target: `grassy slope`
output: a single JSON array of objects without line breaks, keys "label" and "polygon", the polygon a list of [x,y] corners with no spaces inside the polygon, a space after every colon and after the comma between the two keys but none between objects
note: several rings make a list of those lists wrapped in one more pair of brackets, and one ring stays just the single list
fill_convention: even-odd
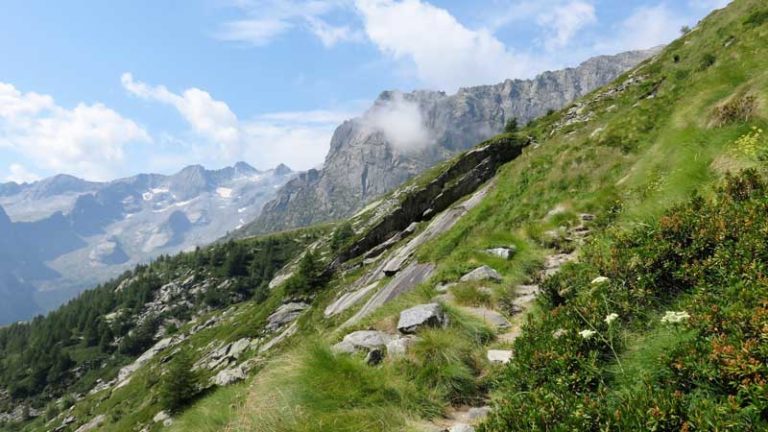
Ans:
[{"label": "grassy slope", "polygon": [[[736,169],[757,163],[733,154],[731,145],[754,126],[764,126],[766,87],[765,26],[744,27],[741,21],[762,3],[757,1],[738,1],[726,11],[715,13],[698,29],[670,46],[664,53],[635,72],[644,80],[615,98],[589,103],[586,109],[595,113],[595,118],[585,125],[568,126],[550,135],[551,127],[565,114],[557,113],[530,126],[526,131],[535,135],[540,143],[500,172],[494,192],[453,230],[420,250],[420,259],[439,263],[438,280],[450,280],[479,263],[488,263],[502,270],[506,278],[502,288],[523,280],[535,264],[536,258],[544,253],[535,241],[543,230],[568,222],[568,213],[546,221],[543,216],[557,204],[573,211],[591,211],[601,216],[598,223],[616,230],[651,222],[675,203],[687,199],[694,190],[706,191],[723,175],[723,167]],[[430,377],[421,386],[429,400],[443,409],[459,395],[479,396],[494,370],[481,360],[482,344],[459,326],[440,336],[445,339],[454,338],[450,344],[430,338],[406,360],[406,367],[392,362],[373,372],[360,362],[340,365],[317,353],[297,343],[291,367],[273,371],[274,380],[259,380],[232,427],[238,430],[261,430],[259,425],[271,425],[262,430],[314,430],[332,412],[334,430],[406,430],[412,419],[435,414],[430,404],[415,403],[413,396],[402,397],[402,387],[422,376]],[[737,123],[720,128],[709,127],[714,107],[740,91],[755,94],[759,99],[758,117],[749,124]],[[362,326],[389,329],[398,311],[408,305],[425,301],[435,295],[429,283],[367,319]],[[626,367],[644,369],[643,360],[679,341],[639,334],[627,350],[628,357],[639,351],[650,351]],[[523,252],[510,263],[499,262],[479,252],[487,246],[515,243]],[[365,397],[346,387],[330,384],[360,374],[385,374],[386,380],[371,376]],[[465,351],[448,349],[447,361],[437,368],[427,367],[430,351],[461,345],[460,340],[470,345]],[[434,395],[435,382],[446,374],[454,391]],[[327,381],[311,381],[301,372],[322,361],[323,366],[316,369]],[[313,326],[318,335],[334,328],[316,317]],[[380,400],[371,395],[389,394],[393,397]],[[275,402],[275,388],[285,399]],[[711,54],[717,61],[707,66]]]},{"label": "grassy slope", "polygon": [[[570,223],[577,211],[597,213],[597,225],[613,233],[652,223],[665,211],[697,190],[707,194],[723,172],[760,164],[733,151],[733,143],[753,126],[764,127],[768,93],[767,25],[744,26],[743,21],[752,12],[766,7],[759,0],[738,0],[726,10],[714,13],[697,29],[669,46],[659,57],[639,68],[634,75],[644,79],[618,96],[595,101],[590,94],[585,110],[595,114],[590,122],[554,129],[566,112],[555,113],[532,124],[524,131],[535,136],[539,143],[500,171],[492,194],[451,231],[418,251],[421,260],[439,264],[434,281],[451,280],[480,263],[492,265],[504,274],[505,282],[496,286],[493,301],[503,301],[512,286],[526,279],[545,252],[537,241],[544,230]],[[329,356],[328,346],[344,335],[334,330],[346,317],[323,320],[321,309],[348,280],[335,282],[316,299],[317,310],[301,319],[301,330],[287,351],[277,354],[249,384],[218,390],[199,400],[178,418],[172,430],[199,431],[237,430],[292,431],[331,430],[414,430],[421,419],[437,416],[453,403],[471,402],[496,386],[493,395],[503,401],[514,384],[504,381],[510,377],[485,362],[483,355],[490,331],[454,310],[452,327],[426,336],[407,358],[370,368],[359,358],[340,359]],[[685,333],[670,336],[664,329],[637,327],[621,336],[625,344],[620,364],[626,374],[616,381],[619,388],[630,390],[638,378],[659,365],[654,359],[691,336]],[[747,92],[758,97],[757,115],[752,121],[712,128],[713,109],[733,96]],[[356,327],[391,329],[398,311],[411,304],[422,303],[434,297],[434,283],[426,284],[382,309]],[[515,243],[521,252],[508,263],[478,252],[485,247]],[[559,205],[567,211],[553,218],[544,218],[548,211]],[[601,236],[594,248],[608,248],[612,237]],[[120,425],[108,430],[129,430],[128,421]],[[609,361],[604,366],[609,372],[618,366]],[[504,425],[504,411],[493,420]],[[153,409],[142,409],[144,422]]]}]

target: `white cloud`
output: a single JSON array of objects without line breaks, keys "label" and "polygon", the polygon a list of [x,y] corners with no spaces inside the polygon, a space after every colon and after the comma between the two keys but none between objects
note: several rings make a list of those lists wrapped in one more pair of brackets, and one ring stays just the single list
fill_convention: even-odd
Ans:
[{"label": "white cloud", "polygon": [[270,43],[273,39],[287,31],[292,27],[288,22],[280,20],[260,19],[251,19],[227,22],[223,24],[215,36],[221,40],[243,42],[256,46],[262,46]]},{"label": "white cloud", "polygon": [[14,163],[9,166],[9,174],[3,179],[8,182],[25,183],[30,183],[35,181],[40,180],[41,177],[29,171],[26,167],[18,163]]},{"label": "white cloud", "polygon": [[197,134],[217,144],[226,157],[231,157],[239,153],[239,145],[241,140],[238,119],[225,102],[214,100],[211,95],[205,91],[195,88],[186,89],[181,95],[170,92],[165,86],[157,86],[153,87],[141,82],[134,81],[132,74],[124,73],[121,77],[121,82],[124,88],[134,95],[147,100],[152,100],[174,106],[181,115]]},{"label": "white cloud", "polygon": [[363,17],[366,34],[379,49],[396,60],[412,62],[417,77],[426,85],[452,91],[459,87],[497,82],[510,77],[528,77],[534,72],[532,60],[528,56],[511,52],[487,30],[470,30],[457,21],[449,12],[419,0],[356,0],[355,4]]},{"label": "white cloud", "polygon": [[671,11],[664,3],[653,6],[642,7],[634,10],[632,14],[618,26],[616,36],[598,43],[595,50],[607,54],[617,52],[640,49],[645,49],[668,43],[680,35],[680,30],[687,22],[686,18]]},{"label": "white cloud", "polygon": [[214,36],[221,40],[247,43],[256,46],[263,46],[269,44],[288,31],[297,28],[302,29],[316,36],[324,46],[330,48],[341,42],[362,40],[359,32],[346,25],[332,25],[324,17],[332,12],[346,7],[349,0],[253,0],[239,2],[238,7],[245,12],[248,18],[223,23]]},{"label": "white cloud", "polygon": [[362,35],[348,26],[334,26],[319,18],[315,17],[307,17],[307,22],[313,34],[319,38],[319,39],[326,48],[330,48],[341,42],[350,41],[358,41],[362,39]]},{"label": "white cloud", "polygon": [[81,103],[71,110],[56,105],[52,97],[35,93],[23,93],[10,84],[0,82],[0,146],[19,152],[42,168],[59,172],[68,172],[94,179],[105,179],[111,177],[124,161],[124,147],[131,142],[149,142],[150,138],[146,131],[134,122],[100,103],[90,104]]},{"label": "white cloud", "polygon": [[135,80],[130,73],[124,73],[121,78],[124,89],[141,98],[166,104],[174,107],[189,125],[194,135],[189,141],[166,136],[163,141],[165,145],[171,144],[183,149],[191,162],[202,160],[209,164],[231,164],[240,160],[246,160],[265,168],[285,163],[295,169],[306,169],[316,166],[326,154],[333,131],[340,122],[352,116],[348,111],[321,110],[301,112],[281,112],[264,114],[248,120],[240,120],[226,103],[215,99],[206,91],[196,88],[187,89],[180,94],[173,93],[163,86],[153,86]]},{"label": "white cloud", "polygon": [[425,125],[419,105],[415,102],[406,100],[401,93],[394,93],[391,98],[385,102],[380,101],[364,115],[363,120],[370,127],[384,134],[395,149],[405,152],[422,150],[434,142],[429,130]]},{"label": "white cloud", "polygon": [[555,7],[539,15],[538,20],[539,24],[548,30],[548,34],[545,43],[546,48],[551,51],[566,47],[577,33],[583,28],[589,25],[597,22],[594,5],[580,0],[575,0]]}]

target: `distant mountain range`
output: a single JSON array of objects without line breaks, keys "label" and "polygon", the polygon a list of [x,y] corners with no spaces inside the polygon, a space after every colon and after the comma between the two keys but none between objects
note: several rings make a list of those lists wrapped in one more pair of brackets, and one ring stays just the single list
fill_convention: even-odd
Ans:
[{"label": "distant mountain range", "polygon": [[577,67],[542,74],[531,80],[507,80],[503,83],[461,89],[453,95],[435,91],[417,91],[410,93],[385,91],[366,113],[339,126],[332,139],[331,146],[322,169],[312,170],[297,177],[282,188],[275,199],[267,204],[258,219],[241,230],[238,235],[250,235],[309,225],[314,223],[348,217],[371,201],[433,165],[500,132],[507,121],[515,117],[522,125],[553,110],[558,110],[580,97],[614,80],[620,75],[661,50],[660,48],[591,58]]},{"label": "distant mountain range", "polygon": [[295,175],[284,164],[267,171],[260,171],[241,161],[231,167],[218,170],[207,170],[201,166],[190,166],[173,175],[144,174],[104,183],[91,182],[67,175],[60,175],[29,184],[0,183],[0,324],[31,317],[35,314],[51,309],[80,291],[160,254],[170,254],[207,244],[238,228],[256,217],[265,203],[274,197],[277,190]]}]

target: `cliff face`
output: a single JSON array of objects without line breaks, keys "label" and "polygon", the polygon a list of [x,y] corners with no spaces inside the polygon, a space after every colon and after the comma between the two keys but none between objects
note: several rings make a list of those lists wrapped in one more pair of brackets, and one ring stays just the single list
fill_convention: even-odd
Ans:
[{"label": "cliff face", "polygon": [[659,50],[647,50],[593,58],[574,68],[544,73],[532,80],[508,80],[500,84],[460,89],[454,96],[432,91],[418,91],[410,93],[384,92],[366,113],[339,126],[332,139],[329,153],[321,170],[312,170],[285,185],[274,200],[266,204],[258,219],[244,228],[240,234],[250,235],[297,227],[349,216],[373,199],[453,154],[464,150],[500,132],[509,119],[516,118],[522,124],[564,106],[591,91],[612,81]]}]

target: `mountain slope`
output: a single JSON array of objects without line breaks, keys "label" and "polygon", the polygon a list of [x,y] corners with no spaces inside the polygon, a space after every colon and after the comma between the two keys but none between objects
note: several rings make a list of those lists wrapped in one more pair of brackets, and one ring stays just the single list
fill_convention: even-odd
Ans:
[{"label": "mountain slope", "polygon": [[363,116],[346,122],[337,129],[331,141],[331,147],[322,170],[314,170],[289,182],[265,208],[258,219],[241,231],[245,236],[347,217],[368,202],[446,158],[500,132],[507,121],[514,118],[522,124],[561,107],[611,80],[659,50],[655,49],[593,58],[574,68],[544,73],[532,80],[511,80],[495,85],[460,89],[457,94],[449,96],[442,92],[418,91],[412,93],[384,92]]},{"label": "mountain slope", "polygon": [[[518,134],[500,135],[408,182],[330,233],[323,227],[298,247],[290,263],[275,275],[266,294],[181,324],[173,337],[150,337],[156,345],[125,370],[94,368],[82,387],[104,379],[90,394],[52,404],[49,413],[15,427],[25,430],[63,430],[294,431],[425,431],[478,430],[762,430],[766,429],[765,302],[767,180],[752,171],[730,179],[725,173],[751,167],[763,171],[768,145],[762,131],[768,124],[768,55],[768,8],[759,0],[737,0],[644,64],[563,110],[536,121]],[[72,325],[72,333],[50,339],[25,337],[23,329],[0,331],[0,343],[13,337],[0,359],[13,362],[30,344],[49,349],[77,346],[89,327]],[[170,286],[144,291],[149,310],[178,292],[181,306],[194,289],[181,283],[190,276],[160,262],[141,271],[169,278]],[[234,242],[220,260],[236,271],[244,262]],[[15,395],[8,407],[42,403],[51,395]],[[190,396],[170,407],[163,396],[170,390]],[[33,377],[62,370],[50,367],[9,382],[34,382]],[[107,304],[93,314],[110,320],[114,309]]]},{"label": "mountain slope", "polygon": [[242,162],[232,167],[211,171],[199,166],[188,167],[173,176],[143,174],[106,183],[87,182],[74,177],[61,175],[30,184],[4,184],[0,203],[15,222],[8,221],[1,228],[7,239],[18,239],[0,245],[0,253],[13,256],[3,262],[0,301],[16,313],[0,314],[0,324],[31,318],[34,313],[51,309],[87,287],[115,276],[137,264],[163,254],[174,253],[212,242],[258,215],[260,208],[294,174],[285,166],[262,172]]}]

